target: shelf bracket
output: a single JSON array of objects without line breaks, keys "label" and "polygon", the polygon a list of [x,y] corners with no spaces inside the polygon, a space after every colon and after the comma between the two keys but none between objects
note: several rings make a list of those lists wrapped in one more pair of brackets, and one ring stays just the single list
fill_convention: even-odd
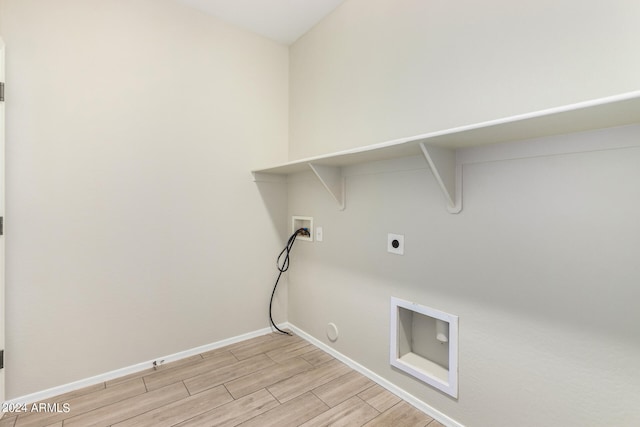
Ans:
[{"label": "shelf bracket", "polygon": [[445,197],[447,204],[447,210],[454,215],[462,211],[462,165],[457,163],[456,158],[456,150],[434,146],[427,146],[422,141],[419,145],[424,156],[439,186]]},{"label": "shelf bracket", "polygon": [[338,204],[340,210],[345,210],[345,179],[342,173],[342,168],[337,166],[331,166],[308,163],[309,166],[325,188],[328,191]]}]

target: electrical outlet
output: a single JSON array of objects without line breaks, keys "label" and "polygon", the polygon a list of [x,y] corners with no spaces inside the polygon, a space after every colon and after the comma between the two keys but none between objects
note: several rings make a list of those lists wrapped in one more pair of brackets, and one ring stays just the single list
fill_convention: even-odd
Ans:
[{"label": "electrical outlet", "polygon": [[399,255],[404,255],[404,235],[401,235],[389,233],[388,235],[387,250],[390,254],[391,253]]}]

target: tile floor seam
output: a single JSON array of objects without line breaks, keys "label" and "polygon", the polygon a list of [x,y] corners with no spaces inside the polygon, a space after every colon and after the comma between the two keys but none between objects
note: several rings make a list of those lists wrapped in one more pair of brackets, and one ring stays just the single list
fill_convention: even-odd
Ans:
[{"label": "tile floor seam", "polygon": [[353,396],[356,397],[359,399],[368,406],[370,407],[378,413],[378,415],[382,414],[382,412],[377,409],[370,404],[359,396],[358,394],[357,394]]},{"label": "tile floor seam", "polygon": [[[290,403],[302,398],[306,405],[312,402],[313,411],[320,411],[314,418],[350,400],[358,408],[373,417],[363,424],[380,425],[401,417],[412,420],[416,426],[426,427],[430,425],[442,426],[430,416],[424,425],[424,418],[417,413],[427,415],[399,397],[397,401],[387,394],[391,392],[374,383],[369,385],[353,374],[354,370],[329,354],[312,345],[307,349],[301,344],[298,337],[290,341],[279,336],[270,335],[255,341],[249,340],[216,349],[214,353],[207,352],[210,357],[205,357],[204,352],[194,355],[192,361],[166,369],[167,375],[162,374],[154,379],[152,385],[150,377],[158,371],[147,372],[136,377],[122,381],[110,386],[105,382],[82,393],[69,394],[70,400],[81,398],[87,405],[82,412],[69,414],[68,418],[59,419],[43,417],[41,424],[35,419],[27,423],[39,426],[66,426],[74,416],[78,416],[119,403],[125,407],[127,400],[150,393],[149,387],[168,379],[168,383],[160,387],[153,388],[152,392],[179,383],[186,393],[180,393],[181,398],[173,400],[174,396],[164,400],[169,403],[153,407],[141,405],[123,412],[120,416],[127,416],[117,423],[135,423],[132,418],[141,417],[141,422],[159,417],[168,412],[187,418],[177,422],[171,420],[173,426],[215,410],[219,410],[221,414],[226,414],[225,409],[218,409],[227,405],[230,411],[236,411],[239,405],[234,403],[254,393],[263,392],[263,399],[270,395],[272,408],[241,421],[250,425],[264,423],[262,418],[256,419],[274,410],[272,414],[263,419],[271,426],[302,424],[310,420],[281,423],[292,408],[299,409]],[[193,393],[187,386],[188,381],[204,374],[200,384],[206,385],[220,380],[224,381]],[[232,370],[234,366],[253,357],[258,357],[260,363],[269,365],[253,371],[253,361],[241,365],[240,372],[224,373],[225,369]],[[252,392],[235,398],[230,390],[232,381],[244,379],[239,386]],[[204,412],[191,416],[185,408],[198,404]],[[198,396],[220,386],[219,393],[214,393],[216,404],[206,396]],[[298,372],[296,367],[290,370],[293,374],[288,374],[291,361],[297,358],[295,364],[305,369]],[[12,422],[5,423],[6,427],[19,425],[20,416],[16,415]],[[116,399],[112,402],[102,403],[100,395],[95,393],[105,393],[107,398]],[[93,420],[100,420],[108,411],[104,409],[94,416]],[[306,384],[299,384],[291,379],[299,375],[302,381],[309,380]],[[152,397],[137,399],[131,403],[156,400]],[[120,390],[131,397],[118,398]],[[221,374],[207,375],[218,368]],[[62,400],[59,396],[51,399],[57,402]],[[165,413],[163,407],[172,405]],[[316,374],[308,374],[316,370],[321,370]],[[207,362],[212,357],[218,357],[211,362]],[[217,396],[226,395],[221,401]],[[122,387],[116,391],[113,391],[113,387]],[[108,417],[104,422],[113,422]],[[275,396],[281,394],[282,401]],[[301,411],[309,411],[306,406]],[[158,411],[150,416],[151,411]],[[97,406],[88,410],[93,404]],[[334,403],[331,407],[328,402]],[[332,363],[336,366],[327,365]],[[282,385],[286,381],[290,382]]]}]

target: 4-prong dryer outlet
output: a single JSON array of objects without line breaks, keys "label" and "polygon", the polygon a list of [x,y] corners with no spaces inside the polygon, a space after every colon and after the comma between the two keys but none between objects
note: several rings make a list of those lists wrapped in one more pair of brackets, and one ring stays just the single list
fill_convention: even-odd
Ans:
[{"label": "4-prong dryer outlet", "polygon": [[388,235],[387,248],[387,252],[399,255],[404,255],[404,235],[395,234],[389,233]]},{"label": "4-prong dryer outlet", "polygon": [[297,236],[297,240],[308,241],[313,242],[313,232],[314,234],[313,225],[313,217],[303,216],[292,216],[292,233],[301,228],[306,228],[309,232],[309,236],[299,235]]}]

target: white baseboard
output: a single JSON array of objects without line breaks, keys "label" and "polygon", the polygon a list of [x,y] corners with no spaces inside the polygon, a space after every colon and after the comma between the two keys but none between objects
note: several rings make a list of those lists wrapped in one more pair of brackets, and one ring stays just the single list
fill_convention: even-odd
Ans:
[{"label": "white baseboard", "polygon": [[378,384],[393,393],[442,424],[449,427],[464,427],[464,425],[451,418],[402,389],[367,368],[344,355],[290,323],[283,325],[302,338],[331,355],[335,358]]},{"label": "white baseboard", "polygon": [[[240,335],[166,356],[160,357],[147,361],[77,381],[5,401],[6,404],[29,404],[45,400],[55,396],[90,386],[111,380],[148,369],[153,367],[153,362],[162,360],[167,363],[209,351],[273,332],[271,328],[266,328]],[[278,325],[282,328],[287,327],[287,325]]]},{"label": "white baseboard", "polygon": [[[265,328],[259,330],[240,335],[166,356],[160,357],[147,361],[88,378],[9,400],[4,403],[9,404],[29,404],[45,400],[69,392],[111,380],[151,368],[154,361],[161,360],[167,363],[209,351],[273,332],[273,328]],[[344,355],[290,323],[282,323],[277,326],[282,329],[288,328],[302,338],[331,355],[338,360],[385,388],[444,425],[450,427],[464,427],[463,425],[444,414],[365,367]]]}]

